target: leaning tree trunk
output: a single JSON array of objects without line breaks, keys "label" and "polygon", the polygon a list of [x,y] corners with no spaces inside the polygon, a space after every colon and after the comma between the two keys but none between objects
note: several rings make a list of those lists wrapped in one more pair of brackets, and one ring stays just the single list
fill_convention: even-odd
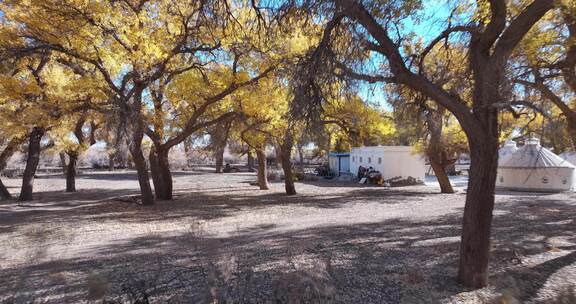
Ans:
[{"label": "leaning tree trunk", "polygon": [[[4,149],[0,154],[0,173],[6,168],[8,161],[16,151],[20,145],[25,139],[24,135],[21,137],[13,137],[8,143]],[[8,190],[3,183],[0,175],[0,200],[12,199],[12,196]]]},{"label": "leaning tree trunk", "polygon": [[6,187],[3,183],[1,179],[0,180],[0,201],[7,200],[12,198],[12,196]]},{"label": "leaning tree trunk", "polygon": [[449,179],[449,178],[444,167],[441,162],[440,162],[436,159],[429,157],[430,159],[430,163],[436,177],[440,186],[441,192],[442,193],[454,193],[454,191]]},{"label": "leaning tree trunk", "polygon": [[257,174],[258,180],[258,184],[260,188],[260,190],[269,190],[269,186],[267,176],[267,161],[265,152],[262,150],[256,150],[257,157],[258,161],[258,170]]},{"label": "leaning tree trunk", "polygon": [[294,181],[294,176],[292,166],[291,155],[291,151],[293,146],[293,142],[292,135],[288,132],[285,133],[284,140],[280,146],[281,165],[284,172],[285,182],[285,190],[287,195],[295,195],[296,191]]},{"label": "leaning tree trunk", "polygon": [[442,145],[443,117],[445,113],[445,108],[439,105],[438,105],[436,110],[432,110],[427,113],[427,124],[430,138],[426,152],[433,170],[437,179],[441,189],[441,193],[455,193],[446,172],[445,154]]},{"label": "leaning tree trunk", "polygon": [[67,152],[67,153],[69,157],[69,161],[66,168],[66,192],[76,192],[75,181],[77,170],[76,165],[77,167],[78,153],[76,152],[70,151],[72,152]]},{"label": "leaning tree trunk", "polygon": [[144,134],[144,119],[141,113],[141,106],[142,90],[140,88],[134,95],[134,100],[132,109],[133,126],[132,135],[132,139],[130,143],[130,152],[137,171],[142,200],[142,204],[148,206],[154,204],[154,197],[150,183],[150,179],[144,155],[142,149],[142,142]]},{"label": "leaning tree trunk", "polygon": [[168,151],[165,149],[157,147],[153,147],[150,152],[150,157],[149,157],[153,183],[154,183],[154,188],[157,199],[166,200],[171,200],[173,197],[173,183],[169,164]]},{"label": "leaning tree trunk", "polygon": [[33,199],[33,184],[34,178],[39,162],[40,158],[41,146],[41,140],[45,132],[43,128],[39,127],[34,127],[32,131],[29,136],[28,152],[25,170],[24,169],[22,184],[19,198],[17,199],[20,201],[29,201]]}]

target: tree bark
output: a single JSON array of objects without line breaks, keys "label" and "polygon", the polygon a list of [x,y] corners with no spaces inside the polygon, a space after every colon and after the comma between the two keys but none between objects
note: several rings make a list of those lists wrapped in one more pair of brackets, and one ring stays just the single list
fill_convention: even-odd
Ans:
[{"label": "tree bark", "polygon": [[173,183],[169,164],[168,151],[158,147],[155,147],[151,149],[149,158],[152,177],[154,185],[154,189],[157,199],[166,200],[171,200],[173,197]]},{"label": "tree bark", "polygon": [[41,146],[41,140],[45,132],[44,128],[38,127],[34,127],[31,132],[29,136],[28,154],[27,157],[26,165],[23,176],[21,189],[20,194],[18,201],[29,201],[33,199],[33,184],[34,178],[39,162],[40,158]]},{"label": "tree bark", "polygon": [[454,193],[454,191],[449,179],[448,175],[446,173],[444,166],[440,163],[430,158],[430,163],[433,170],[440,186],[441,192],[442,193]]},{"label": "tree bark", "polygon": [[108,153],[108,171],[115,171],[115,153]]},{"label": "tree bark", "polygon": [[219,148],[218,147],[214,153],[215,161],[215,172],[217,173],[221,173],[223,172],[224,158],[224,149]]},{"label": "tree bark", "polygon": [[458,278],[464,285],[479,288],[487,286],[490,245],[490,239],[495,186],[498,158],[498,138],[489,138],[481,141],[472,141],[470,145],[471,151],[471,159],[470,174],[466,197],[461,240],[459,269]]},{"label": "tree bark", "polygon": [[0,177],[0,201],[7,200],[12,198],[12,196],[11,194],[3,183]]},{"label": "tree bark", "polygon": [[267,161],[265,152],[262,150],[256,150],[256,152],[258,160],[258,170],[257,174],[258,180],[258,184],[260,188],[260,190],[269,190],[269,186],[267,178]]},{"label": "tree bark", "polygon": [[427,124],[430,135],[430,139],[428,144],[427,153],[432,169],[433,169],[441,189],[441,193],[454,193],[454,191],[447,174],[446,171],[447,164],[444,155],[446,154],[442,145],[443,116],[445,111],[441,105],[436,110],[430,109],[427,114]]},{"label": "tree bark", "polygon": [[292,136],[289,131],[285,134],[283,142],[280,145],[281,162],[282,168],[284,172],[285,190],[287,195],[295,195],[296,191],[294,181],[293,169],[292,168],[291,153],[293,145],[293,140]]},{"label": "tree bark", "polygon": [[136,167],[141,194],[142,201],[142,205],[148,206],[154,204],[154,197],[150,183],[150,179],[144,155],[141,146],[144,133],[144,119],[141,112],[142,96],[142,92],[143,88],[138,88],[134,94],[134,100],[131,111],[133,124],[132,129],[132,138],[129,147],[133,160],[135,168]]},{"label": "tree bark", "polygon": [[[77,121],[73,133],[78,141],[78,145],[76,149],[72,148],[65,152],[68,156],[69,161],[67,166],[65,167],[66,181],[66,192],[75,192],[76,190],[75,184],[77,172],[77,162],[80,154],[83,150],[86,139],[84,135],[83,128],[86,121],[87,114],[88,113],[84,112]],[[96,126],[94,123],[91,123],[91,133],[89,139],[90,146],[95,143],[95,136],[94,134]],[[61,153],[61,159],[65,159],[62,155]]]},{"label": "tree bark", "polygon": [[76,167],[78,158],[78,153],[74,152],[67,152],[67,153],[69,157],[69,161],[66,168],[66,192],[76,192],[75,183],[75,179],[77,171]]},{"label": "tree bark", "polygon": [[0,154],[0,200],[12,199],[12,196],[1,180],[1,172],[6,168],[8,160],[9,160],[19,147],[24,141],[26,137],[22,136],[18,137],[18,136],[12,138],[8,143],[4,149]]}]

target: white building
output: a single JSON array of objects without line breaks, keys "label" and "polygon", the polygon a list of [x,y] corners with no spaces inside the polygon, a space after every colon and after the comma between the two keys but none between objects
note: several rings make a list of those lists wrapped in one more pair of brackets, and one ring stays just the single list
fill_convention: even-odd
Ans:
[{"label": "white building", "polygon": [[534,138],[527,141],[526,144],[513,153],[509,154],[499,161],[496,187],[499,189],[524,191],[549,192],[553,192],[568,191],[574,188],[575,177],[574,176],[576,167],[555,154],[549,150],[541,146],[539,140]]},{"label": "white building", "polygon": [[372,167],[374,170],[379,171],[384,179],[390,179],[396,177],[406,178],[411,177],[421,181],[425,181],[425,160],[423,156],[414,152],[414,148],[410,146],[372,146],[368,147],[358,147],[352,148],[350,155],[350,172],[357,176],[359,165],[367,168]]}]

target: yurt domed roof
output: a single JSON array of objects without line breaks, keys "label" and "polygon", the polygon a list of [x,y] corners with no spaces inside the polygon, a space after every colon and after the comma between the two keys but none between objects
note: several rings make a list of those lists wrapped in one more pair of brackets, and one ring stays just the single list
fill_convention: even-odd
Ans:
[{"label": "yurt domed roof", "polygon": [[551,151],[541,146],[538,138],[532,138],[527,140],[524,146],[523,146],[513,153],[507,155],[499,162],[499,167],[504,168],[525,168],[529,169],[538,168],[576,168],[576,167]]},{"label": "yurt domed roof", "polygon": [[559,155],[561,158],[571,163],[571,164],[576,166],[576,152],[572,151],[566,151],[568,152],[564,152]]},{"label": "yurt domed roof", "polygon": [[499,158],[499,163],[501,163],[502,159],[503,159],[508,155],[518,150],[517,146],[515,141],[511,140],[507,140],[499,150],[498,152]]},{"label": "yurt domed roof", "polygon": [[508,140],[504,143],[503,147],[513,148],[517,148],[517,143],[513,140]]}]

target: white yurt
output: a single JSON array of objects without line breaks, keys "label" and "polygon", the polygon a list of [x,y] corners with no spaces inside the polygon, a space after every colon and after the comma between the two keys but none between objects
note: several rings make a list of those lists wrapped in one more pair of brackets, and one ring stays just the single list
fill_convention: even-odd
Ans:
[{"label": "white yurt", "polygon": [[568,191],[574,188],[576,167],[549,150],[541,146],[538,139],[533,138],[526,141],[526,144],[514,152],[509,154],[499,161],[496,185],[497,189],[524,191],[547,192],[555,192]]},{"label": "white yurt", "polygon": [[576,166],[576,152],[572,151],[566,151],[568,152],[564,152],[559,155],[561,158],[571,163],[571,164]]},{"label": "white yurt", "polygon": [[515,141],[511,140],[507,140],[504,144],[499,150],[498,152],[499,154],[499,163],[508,155],[513,153],[517,151],[518,149],[517,144]]}]

